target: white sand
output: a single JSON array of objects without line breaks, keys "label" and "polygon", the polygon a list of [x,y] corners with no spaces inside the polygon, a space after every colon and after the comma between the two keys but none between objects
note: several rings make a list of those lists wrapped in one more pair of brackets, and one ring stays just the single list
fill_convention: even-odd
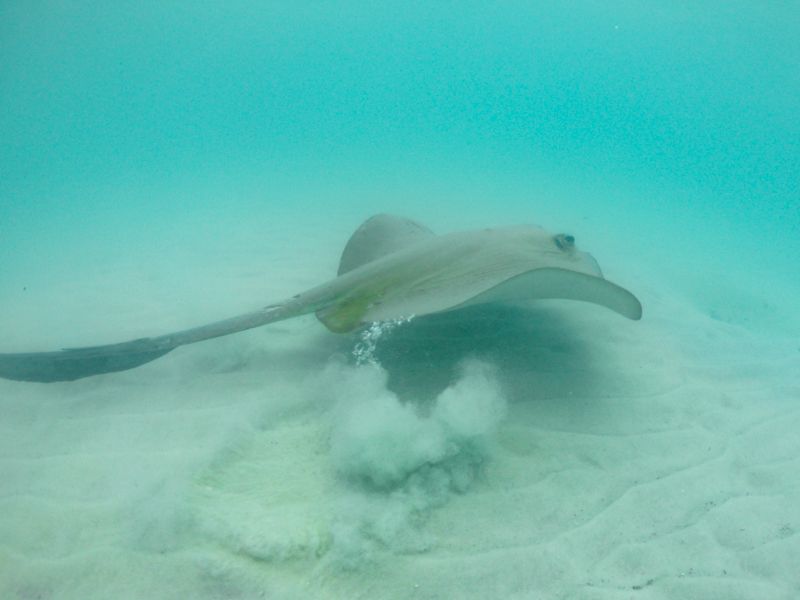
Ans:
[{"label": "white sand", "polygon": [[[789,599],[800,595],[800,354],[797,321],[790,316],[792,285],[766,276],[751,290],[747,273],[724,272],[690,257],[659,266],[671,253],[647,246],[641,233],[622,239],[588,220],[584,236],[610,278],[637,292],[645,308],[645,320],[635,324],[591,304],[541,303],[527,310],[474,311],[467,320],[415,321],[382,339],[377,354],[386,371],[346,363],[355,340],[329,334],[311,316],[186,348],[136,370],[61,384],[42,385],[0,381],[0,598],[616,598]],[[18,276],[3,288],[2,352],[107,342],[184,327],[235,314],[319,283],[335,266],[345,227],[329,231],[312,218],[302,227],[313,242],[298,256],[280,219],[267,232],[255,224],[241,225],[234,244],[198,233],[202,262],[192,259],[185,239],[100,262],[88,251],[51,278]]]}]

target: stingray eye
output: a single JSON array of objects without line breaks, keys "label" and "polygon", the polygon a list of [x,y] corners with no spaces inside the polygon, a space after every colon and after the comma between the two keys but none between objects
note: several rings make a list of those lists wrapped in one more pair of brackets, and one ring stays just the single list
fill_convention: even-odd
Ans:
[{"label": "stingray eye", "polygon": [[574,236],[567,234],[558,234],[552,237],[557,247],[564,251],[574,248],[575,242]]}]

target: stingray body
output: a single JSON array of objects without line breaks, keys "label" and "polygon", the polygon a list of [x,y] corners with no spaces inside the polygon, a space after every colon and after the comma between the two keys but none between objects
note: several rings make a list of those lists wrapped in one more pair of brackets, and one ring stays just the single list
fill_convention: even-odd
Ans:
[{"label": "stingray body", "polygon": [[199,327],[165,335],[108,345],[47,352],[0,354],[0,377],[24,381],[47,382],[72,380],[93,375],[130,369],[160,357],[177,347],[314,312],[321,322],[334,333],[346,333],[372,322],[438,313],[477,304],[554,298],[586,301],[604,306],[630,319],[641,318],[641,304],[630,292],[606,280],[592,256],[576,249],[572,235],[552,234],[538,227],[523,226],[437,235],[415,221],[389,215],[375,215],[360,226],[348,241],[341,258],[337,277],[286,300],[240,316]]}]

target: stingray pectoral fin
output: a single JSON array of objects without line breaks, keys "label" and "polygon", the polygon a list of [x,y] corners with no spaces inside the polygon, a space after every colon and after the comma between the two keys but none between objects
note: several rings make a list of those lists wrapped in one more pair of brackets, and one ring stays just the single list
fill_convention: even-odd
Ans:
[{"label": "stingray pectoral fin", "polygon": [[353,234],[346,244],[341,257],[338,271],[338,275],[342,275],[364,265],[401,250],[435,237],[434,233],[422,224],[407,218],[384,214],[378,214],[367,219]]},{"label": "stingray pectoral fin", "polygon": [[528,271],[504,281],[465,302],[463,306],[493,302],[509,302],[540,299],[563,299],[584,301],[604,306],[630,319],[637,320],[642,317],[642,306],[638,299],[629,291],[601,277],[567,269],[547,267]]},{"label": "stingray pectoral fin", "polygon": [[256,311],[206,325],[152,338],[143,338],[115,344],[69,349],[51,352],[0,354],[0,377],[14,380],[46,383],[61,381],[70,381],[94,375],[131,369],[156,359],[180,346],[230,334],[300,315],[312,310],[290,301],[282,304],[272,305]]}]

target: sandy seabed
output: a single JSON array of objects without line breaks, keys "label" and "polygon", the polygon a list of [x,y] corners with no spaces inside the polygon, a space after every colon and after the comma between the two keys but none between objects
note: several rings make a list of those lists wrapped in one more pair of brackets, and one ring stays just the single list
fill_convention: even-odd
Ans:
[{"label": "sandy seabed", "polygon": [[[18,599],[77,598],[375,598],[795,599],[800,593],[800,357],[796,326],[783,326],[755,295],[679,293],[630,257],[623,263],[598,255],[608,277],[635,291],[646,309],[642,322],[630,322],[598,306],[552,301],[525,307],[487,307],[412,321],[382,335],[372,355],[376,364],[355,364],[358,336],[335,336],[310,316],[185,348],[133,371],[56,384],[29,384],[0,380],[0,597]],[[254,308],[242,298],[277,300],[321,281],[335,264],[325,238],[318,249],[263,265],[235,246],[165,286],[168,275],[138,265],[84,271],[80,282],[66,276],[22,295],[8,295],[3,351],[110,342],[197,324]],[[181,292],[210,278],[215,284],[196,304]],[[274,246],[261,248],[280,256],[285,245],[268,235]]]}]

